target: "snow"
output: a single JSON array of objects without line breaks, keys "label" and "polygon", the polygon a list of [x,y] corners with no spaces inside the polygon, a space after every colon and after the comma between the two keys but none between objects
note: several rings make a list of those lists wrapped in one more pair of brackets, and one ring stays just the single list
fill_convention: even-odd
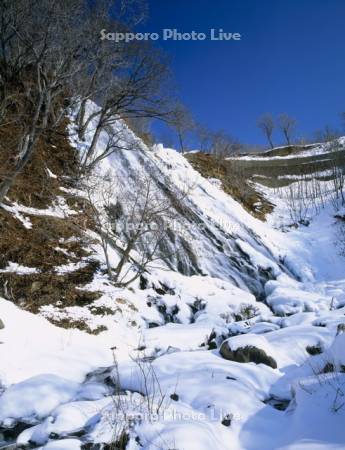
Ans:
[{"label": "snow", "polygon": [[44,418],[61,403],[65,403],[72,400],[75,396],[79,387],[78,383],[73,382],[54,375],[39,375],[9,387],[3,394],[0,399],[0,423],[14,419],[19,419],[30,422]]},{"label": "snow", "polygon": [[47,173],[50,178],[57,179],[57,176],[47,167],[46,169]]},{"label": "snow", "polygon": [[23,381],[43,373],[60,376],[72,381],[81,382],[89,371],[99,366],[111,364],[112,356],[108,346],[103,342],[78,330],[67,330],[56,327],[43,318],[20,309],[11,302],[0,299],[0,312],[1,318],[5,324],[5,328],[1,330],[0,358],[1,362],[0,371],[0,377],[2,384],[9,385]]},{"label": "snow", "polygon": [[341,334],[337,336],[336,336],[332,344],[327,351],[324,360],[328,361],[335,365],[336,370],[343,371],[342,366],[345,367],[345,356],[344,352],[345,338],[345,334]]},{"label": "snow", "polygon": [[[17,440],[17,444],[26,445],[30,442],[33,442],[38,445],[47,444],[51,435],[56,435],[60,437],[66,438],[66,436],[82,431],[88,424],[92,420],[99,415],[99,411],[111,404],[111,399],[107,398],[103,398],[97,401],[73,401],[67,404],[63,404],[59,406],[54,410],[53,414],[49,416],[41,423],[25,430],[20,434]],[[65,446],[67,439],[62,440]],[[52,445],[53,441],[49,444]]]},{"label": "snow", "polygon": [[[230,337],[227,341],[231,349],[234,350],[248,346],[253,346],[266,352],[268,356],[272,356],[278,363],[278,368],[295,365],[300,365],[304,363],[309,356],[306,350],[308,346],[313,346],[320,345],[324,348],[331,344],[333,333],[326,328],[320,327],[306,326],[298,325],[272,331],[263,335],[249,334]],[[293,352],[290,351],[293,347]]]},{"label": "snow", "polygon": [[171,323],[161,327],[145,330],[144,337],[144,344],[151,348],[168,350],[169,348],[179,350],[192,350],[199,347],[207,341],[207,339],[211,334],[214,328],[212,323],[208,324],[196,324],[184,325]]},{"label": "snow", "polygon": [[53,269],[59,274],[64,274],[76,271],[81,269],[87,266],[87,262],[81,261],[79,261],[75,263],[70,263],[63,265],[57,266]]},{"label": "snow", "polygon": [[[330,443],[330,445],[344,445],[344,440],[343,425],[345,416],[344,401],[345,375],[341,374],[325,374],[317,378],[313,377],[301,380],[293,386],[294,394],[294,401],[290,408],[294,410],[291,415],[293,434],[300,435],[311,438],[317,442]],[[342,393],[337,396],[337,389]],[[319,426],[315,427],[316,422]]]},{"label": "snow", "polygon": [[[176,261],[154,263],[145,274],[145,290],[137,280],[130,288],[114,287],[101,271],[82,289],[100,292],[101,296],[90,305],[65,307],[62,302],[41,308],[40,315],[34,315],[0,298],[0,316],[6,327],[0,330],[0,387],[4,392],[0,398],[0,422],[8,426],[18,421],[31,425],[18,436],[17,444],[27,445],[29,441],[41,449],[80,449],[84,443],[109,443],[126,425],[129,433],[129,450],[166,448],[208,450],[340,449],[345,448],[343,435],[345,378],[343,373],[345,336],[338,326],[345,323],[345,263],[336,246],[336,224],[330,204],[312,218],[309,227],[287,228],[288,212],[283,200],[269,188],[262,193],[277,206],[265,223],[254,218],[222,190],[219,180],[202,178],[182,155],[159,144],[150,150],[125,126],[118,123],[125,138],[135,146],[136,151],[121,151],[110,156],[100,164],[100,172],[109,174],[121,184],[122,194],[134,189],[138,170],[151,175],[158,187],[167,182],[173,191],[185,193],[182,200],[188,218],[176,209],[176,226],[173,230],[176,239],[186,239],[194,258],[186,251],[180,255],[185,271],[179,274]],[[277,370],[263,364],[240,363],[223,359],[218,348],[225,341],[234,349],[251,345],[261,349],[277,361]],[[15,204],[4,207],[26,226],[30,226],[29,216],[74,214],[60,198],[47,210],[38,210]],[[81,320],[93,330],[100,326],[107,328],[98,335],[89,335],[79,330],[58,328],[45,318]],[[87,131],[85,142],[80,142],[74,133],[72,113],[71,142],[81,153],[85,151],[94,122]],[[83,267],[84,260],[55,268],[58,274],[65,274]],[[11,263],[3,271],[26,275],[36,270]],[[322,144],[300,153],[300,157],[326,152]],[[100,246],[96,244],[91,248],[104,269],[104,261]],[[320,373],[327,363],[334,364],[334,373]],[[98,148],[99,153],[106,143],[106,134],[102,132]],[[277,410],[272,401],[284,403],[287,410]],[[119,259],[114,250],[110,256],[112,263]],[[310,355],[310,349],[319,349],[321,354]],[[89,113],[97,107],[90,103],[87,108]],[[102,314],[93,314],[96,307]]]},{"label": "snow", "polygon": [[17,263],[11,262],[9,262],[7,267],[4,269],[0,269],[0,273],[15,273],[19,275],[23,275],[34,274],[39,272],[36,268],[23,266]]},{"label": "snow", "polygon": [[23,215],[19,210],[19,208],[13,207],[7,206],[9,205],[2,204],[1,207],[7,211],[13,214],[14,217],[21,222],[23,226],[27,229],[31,229],[32,228],[32,224],[29,218],[28,217]]},{"label": "snow", "polygon": [[[249,155],[232,157],[227,158],[228,160],[241,158],[239,159],[250,161],[260,161],[279,160],[301,158],[320,155],[326,155],[334,152],[331,147],[331,143],[320,143],[316,144],[312,144],[304,146],[302,145],[294,145],[294,148],[298,149],[298,151],[284,156],[267,156],[264,152],[258,155]],[[337,140],[342,147],[345,143],[343,136]],[[272,151],[287,148],[283,146],[281,147],[276,147],[268,152]],[[306,147],[305,151],[302,149]],[[342,149],[338,151],[342,151]]]},{"label": "snow", "polygon": [[68,216],[77,214],[77,212],[69,208],[64,198],[59,195],[51,207],[45,209],[41,209],[29,207],[13,202],[11,206],[3,204],[0,206],[7,211],[12,213],[16,218],[21,221],[26,228],[31,228],[31,224],[28,218],[22,214],[37,216],[48,216],[60,218],[64,218]]},{"label": "snow", "polygon": [[66,439],[62,440],[53,442],[50,442],[41,449],[43,450],[79,450],[81,447],[81,443],[79,440],[75,439]]}]

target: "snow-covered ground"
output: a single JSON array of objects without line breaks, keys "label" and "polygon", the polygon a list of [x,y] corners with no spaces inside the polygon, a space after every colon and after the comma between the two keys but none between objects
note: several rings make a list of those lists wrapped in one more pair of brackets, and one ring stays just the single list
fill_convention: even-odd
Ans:
[{"label": "snow-covered ground", "polygon": [[[265,154],[276,150],[285,149],[286,146],[279,147],[275,147],[274,149],[264,152],[259,155],[246,155],[233,158],[226,158],[230,160],[239,158],[243,160],[251,161],[274,160],[281,160],[299,158],[303,158],[313,156],[329,154],[329,153],[334,151],[329,143],[317,143],[319,144],[299,145],[295,145],[296,152],[294,152],[288,155],[282,156],[277,155],[273,156]],[[343,137],[337,139],[340,150],[338,151],[343,151],[345,143],[345,138]]]},{"label": "snow-covered ground", "polygon": [[[113,311],[103,317],[92,315],[87,308],[75,307],[64,308],[44,307],[38,317],[23,310],[6,300],[0,299],[0,316],[6,327],[0,330],[0,439],[9,443],[16,438],[17,444],[46,449],[80,449],[86,443],[110,443],[123,438],[122,431],[126,428],[128,449],[229,450],[312,450],[345,449],[345,387],[345,334],[345,261],[337,245],[337,227],[330,204],[312,219],[310,225],[297,228],[281,227],[288,216],[283,204],[269,189],[265,193],[277,206],[266,224],[254,218],[222,190],[220,184],[204,178],[191,167],[184,157],[173,150],[157,146],[152,150],[136,140],[136,151],[121,151],[102,161],[100,170],[123,183],[120,193],[134,189],[138,171],[145,172],[155,180],[158,189],[168,180],[177,190],[187,192],[182,201],[189,212],[203,223],[203,227],[196,226],[192,218],[187,222],[176,209],[176,221],[184,224],[183,234],[195,256],[192,261],[184,254],[184,274],[178,272],[174,260],[171,268],[161,262],[150,268],[144,289],[137,280],[130,288],[114,288],[101,273],[84,289],[99,290],[104,295],[92,305]],[[44,318],[61,316],[87,320],[91,329],[103,324],[108,329],[95,337],[77,330],[57,328]],[[26,211],[19,205],[13,205],[13,211],[27,227]],[[84,144],[75,138],[71,127],[73,145],[83,151]],[[28,268],[12,265],[7,270],[25,273]],[[95,247],[96,256],[102,261],[101,249]],[[104,134],[100,139],[99,152],[106,139]],[[136,139],[127,129],[127,140]],[[111,258],[116,263],[118,256],[112,251]],[[175,231],[176,239],[180,238],[181,228]],[[65,271],[74,270],[69,266],[59,268]],[[247,348],[254,350],[248,357]]]}]

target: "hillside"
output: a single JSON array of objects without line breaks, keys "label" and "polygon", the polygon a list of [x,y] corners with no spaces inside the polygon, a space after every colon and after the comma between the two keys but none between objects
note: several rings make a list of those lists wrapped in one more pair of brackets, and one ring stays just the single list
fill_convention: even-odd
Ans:
[{"label": "hillside", "polygon": [[[36,312],[44,305],[53,305],[62,301],[66,305],[79,305],[83,306],[97,297],[96,293],[79,291],[77,288],[91,281],[99,263],[91,257],[90,246],[91,241],[83,232],[87,218],[83,212],[85,200],[77,195],[72,195],[68,192],[75,182],[78,156],[68,142],[67,120],[54,132],[43,136],[40,140],[37,151],[30,163],[19,177],[7,200],[0,210],[0,255],[0,291],[1,295],[26,309]],[[1,156],[3,160],[3,168],[10,157],[7,143],[14,129],[3,127],[1,131]]]},{"label": "hillside", "polygon": [[[43,136],[38,154],[26,168],[0,210],[1,291],[0,318],[5,328],[0,329],[1,388],[0,407],[0,448],[87,449],[105,448],[202,450],[207,449],[343,449],[344,394],[345,265],[342,246],[343,210],[334,211],[331,174],[323,178],[324,162],[328,160],[327,147],[316,146],[297,154],[244,157],[231,161],[232,168],[238,164],[249,189],[232,182],[225,167],[230,161],[214,162],[210,156],[191,154],[186,157],[161,145],[148,147],[121,121],[113,125],[131,149],[115,151],[100,162],[94,175],[80,181],[76,163],[88,148],[94,127],[92,120],[83,140],[77,136],[75,110],[71,110],[57,136]],[[117,204],[117,211],[125,211],[145,190],[150,179],[150,196],[167,210],[168,228],[156,244],[155,257],[132,283],[125,285],[140,269],[140,245],[132,249],[125,263],[122,285],[110,279],[101,243],[108,209]],[[321,177],[323,197],[309,205],[299,218],[290,214],[297,204],[305,204],[305,197],[298,197],[291,206],[291,186],[300,186],[299,167],[306,163],[309,168],[306,185]],[[118,212],[115,238],[108,242],[110,265],[117,268],[126,241],[126,232],[117,231],[123,220]],[[96,155],[105,151],[108,133],[101,132]],[[147,252],[153,247],[155,235],[151,231],[147,240],[140,241]],[[98,108],[88,101],[87,115]]]},{"label": "hillside", "polygon": [[290,182],[304,176],[312,176],[316,175],[319,180],[331,180],[334,167],[345,167],[345,142],[344,137],[330,143],[320,144],[313,144],[302,146],[290,146],[280,147],[258,154],[245,156],[228,160],[228,165],[234,165],[239,170],[244,173],[244,176],[268,187],[277,188],[288,185]]}]

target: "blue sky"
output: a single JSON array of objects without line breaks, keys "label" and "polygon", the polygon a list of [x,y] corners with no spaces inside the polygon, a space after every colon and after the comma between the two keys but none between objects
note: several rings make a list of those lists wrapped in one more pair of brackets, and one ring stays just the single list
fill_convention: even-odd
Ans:
[{"label": "blue sky", "polygon": [[[345,110],[345,0],[149,0],[150,16],[142,30],[160,33],[163,28],[176,28],[180,31],[189,32],[193,30],[208,33],[211,28],[221,28],[225,31],[242,33],[241,42],[189,41],[157,41],[158,45],[169,55],[181,98],[192,111],[197,120],[216,130],[221,128],[246,143],[261,144],[265,142],[256,125],[257,116],[270,111],[275,116],[283,111],[296,118],[298,123],[297,132],[298,136],[307,136],[326,125],[341,128],[340,112]],[[277,132],[275,142],[280,143],[281,139]]]}]

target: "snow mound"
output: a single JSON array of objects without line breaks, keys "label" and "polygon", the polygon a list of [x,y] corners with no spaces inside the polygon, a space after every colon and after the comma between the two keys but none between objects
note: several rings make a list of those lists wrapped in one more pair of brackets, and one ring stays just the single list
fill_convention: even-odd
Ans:
[{"label": "snow mound", "polygon": [[70,401],[76,396],[79,388],[79,384],[54,375],[39,375],[22,382],[9,387],[0,398],[0,423],[11,423],[12,419],[30,422],[39,420],[45,417],[60,404]]}]

